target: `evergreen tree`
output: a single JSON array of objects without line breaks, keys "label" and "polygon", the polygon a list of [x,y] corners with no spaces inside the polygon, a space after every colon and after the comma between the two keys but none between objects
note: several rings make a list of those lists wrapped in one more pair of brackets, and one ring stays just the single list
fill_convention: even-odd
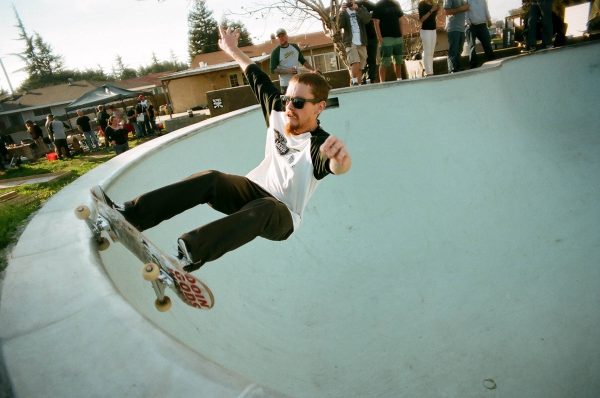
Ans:
[{"label": "evergreen tree", "polygon": [[39,34],[35,31],[34,36],[34,46],[36,54],[37,65],[37,73],[43,77],[48,77],[54,74],[62,71],[63,65],[62,57],[53,54],[51,46],[45,42]]},{"label": "evergreen tree", "polygon": [[221,26],[235,29],[239,29],[240,33],[240,36],[238,44],[239,47],[249,46],[253,45],[253,43],[249,33],[246,27],[239,21],[230,21],[226,18],[223,18],[222,23],[221,21]]},{"label": "evergreen tree", "polygon": [[218,22],[213,18],[212,13],[206,6],[206,0],[194,0],[194,5],[188,16],[188,51],[191,62],[196,54],[214,52],[219,50],[218,45]]},{"label": "evergreen tree", "polygon": [[20,90],[28,90],[60,83],[62,83],[63,62],[61,57],[53,54],[51,46],[43,40],[43,39],[37,32],[32,36],[28,34],[22,21],[16,9],[13,4],[13,8],[17,21],[17,27],[19,31],[19,39],[25,42],[25,49],[22,53],[17,54],[25,63],[23,70],[27,71],[28,77],[20,86]]},{"label": "evergreen tree", "polygon": [[137,77],[137,72],[133,69],[128,67],[124,64],[121,56],[117,55],[115,59],[116,66],[112,69],[116,79],[124,80]]}]

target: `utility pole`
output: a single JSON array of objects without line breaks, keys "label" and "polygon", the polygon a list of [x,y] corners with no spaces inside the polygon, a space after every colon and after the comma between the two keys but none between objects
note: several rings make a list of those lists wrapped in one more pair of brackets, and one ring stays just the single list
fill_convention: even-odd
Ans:
[{"label": "utility pole", "polygon": [[0,59],[0,65],[2,68],[4,74],[8,83],[11,93],[12,97],[13,96],[15,95],[14,90],[11,83],[8,75],[5,68],[1,58]]}]

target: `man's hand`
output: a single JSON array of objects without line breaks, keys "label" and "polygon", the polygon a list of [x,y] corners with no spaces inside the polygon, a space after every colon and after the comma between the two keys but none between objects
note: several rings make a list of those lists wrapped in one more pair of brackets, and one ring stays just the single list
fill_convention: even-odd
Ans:
[{"label": "man's hand", "polygon": [[222,26],[219,26],[219,32],[220,38],[218,43],[220,48],[227,54],[233,58],[239,65],[243,72],[248,66],[253,63],[251,59],[244,53],[238,48],[238,43],[240,35],[239,29],[233,29],[230,27],[226,29]]},{"label": "man's hand", "polygon": [[330,159],[330,168],[333,173],[337,175],[343,174],[349,170],[351,166],[351,160],[349,154],[346,149],[345,145],[341,140],[331,134],[321,146],[320,149],[321,156]]},{"label": "man's hand", "polygon": [[223,26],[219,25],[219,32],[220,38],[218,42],[220,48],[227,53],[237,48],[240,35],[239,29],[233,29],[230,27],[225,29]]}]

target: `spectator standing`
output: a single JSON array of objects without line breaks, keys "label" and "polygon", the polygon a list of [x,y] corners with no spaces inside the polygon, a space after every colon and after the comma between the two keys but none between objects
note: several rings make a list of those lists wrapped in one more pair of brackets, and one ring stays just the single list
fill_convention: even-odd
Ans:
[{"label": "spectator standing", "polygon": [[[363,70],[363,74],[366,73],[365,83],[373,83],[378,81],[378,49],[379,45],[373,21],[372,18],[366,26],[367,42],[367,65]],[[362,0],[357,3],[366,8],[369,12],[371,16],[374,9],[374,4],[370,1],[366,0]]]},{"label": "spectator standing", "polygon": [[6,146],[5,139],[3,135],[0,135],[0,170],[5,170],[6,168],[4,164],[6,160],[7,161],[8,161],[9,155],[8,150]]},{"label": "spectator standing", "polygon": [[404,15],[399,4],[393,0],[379,0],[376,4],[372,16],[376,33],[381,49],[381,63],[379,69],[380,82],[386,81],[386,72],[393,60],[395,73],[397,80],[402,80],[403,45],[403,41],[401,25],[401,19]]},{"label": "spectator standing", "polygon": [[97,110],[98,111],[96,115],[97,119],[98,127],[99,125],[103,134],[108,124],[108,119],[110,115],[109,115],[105,109],[104,105],[98,105]]},{"label": "spectator standing", "polygon": [[89,151],[95,150],[94,151],[99,149],[99,143],[97,138],[95,132],[92,131],[90,120],[88,116],[84,115],[82,110],[80,109],[76,111],[78,116],[76,120],[76,124],[79,130],[83,133]]},{"label": "spectator standing", "polygon": [[362,69],[365,67],[367,59],[367,41],[366,26],[371,20],[371,15],[365,7],[358,5],[354,0],[350,0],[342,5],[340,16],[340,27],[343,31],[343,35],[342,40],[345,47],[351,80],[351,85],[355,86],[360,84],[362,80]]},{"label": "spectator standing", "polygon": [[530,50],[535,50],[537,42],[537,35],[538,20],[541,20],[542,42],[540,49],[544,49],[550,46],[551,44],[553,34],[552,17],[552,6],[553,0],[533,0],[528,14],[527,48]]},{"label": "spectator standing", "polygon": [[430,76],[434,74],[433,67],[433,60],[437,39],[437,14],[439,10],[439,6],[437,4],[437,0],[421,0],[418,5],[419,20],[421,24],[420,36],[423,48],[423,60],[425,72],[425,76]]},{"label": "spectator standing", "polygon": [[271,52],[270,69],[272,73],[278,73],[279,76],[281,92],[285,93],[290,80],[293,75],[298,74],[298,68],[302,66],[309,70],[316,72],[316,70],[304,57],[298,45],[294,43],[289,43],[289,39],[285,29],[280,28],[276,32],[276,36],[280,44]]},{"label": "spectator standing", "polygon": [[123,128],[119,123],[119,119],[115,116],[111,116],[108,121],[108,125],[105,131],[107,143],[110,143],[114,148],[117,155],[121,154],[129,149],[128,144],[128,131]]},{"label": "spectator standing", "polygon": [[155,134],[159,131],[158,130],[156,125],[155,116],[155,109],[152,103],[148,101],[148,105],[147,112],[150,128],[154,135]]},{"label": "spectator standing", "polygon": [[25,123],[26,128],[36,146],[35,154],[36,152],[36,158],[46,154],[49,150],[45,142],[44,141],[43,132],[41,128],[31,120],[27,120]]},{"label": "spectator standing", "polygon": [[465,28],[467,11],[469,10],[469,4],[464,0],[445,0],[444,5],[445,12],[447,16],[446,27],[449,45],[447,62],[448,66],[448,73],[452,73],[460,71],[460,57],[465,40]]},{"label": "spectator standing", "polygon": [[487,0],[469,0],[469,10],[467,14],[468,27],[466,33],[469,49],[469,65],[471,69],[478,67],[476,49],[476,40],[479,40],[484,50],[485,56],[488,62],[495,59],[495,57],[491,42],[491,37],[489,33],[488,27],[492,25],[492,22],[488,7]]},{"label": "spectator standing", "polygon": [[139,138],[150,135],[150,129],[147,112],[148,104],[146,100],[144,95],[139,95],[137,104],[135,105],[136,123],[137,126],[136,131],[136,136]]},{"label": "spectator standing", "polygon": [[72,155],[68,147],[66,131],[63,122],[54,119],[54,115],[50,114],[47,117],[46,127],[48,131],[51,140],[54,142],[55,150],[59,159],[64,159],[65,157],[72,158]]}]

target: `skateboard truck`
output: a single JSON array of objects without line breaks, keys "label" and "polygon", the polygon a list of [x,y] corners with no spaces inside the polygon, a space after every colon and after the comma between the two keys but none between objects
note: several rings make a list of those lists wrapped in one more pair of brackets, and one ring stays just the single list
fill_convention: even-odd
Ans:
[{"label": "skateboard truck", "polygon": [[171,301],[169,297],[164,294],[167,286],[173,286],[173,280],[156,264],[151,262],[146,264],[142,268],[142,275],[145,280],[150,281],[157,297],[155,301],[155,308],[161,312],[167,312],[171,307]]}]

